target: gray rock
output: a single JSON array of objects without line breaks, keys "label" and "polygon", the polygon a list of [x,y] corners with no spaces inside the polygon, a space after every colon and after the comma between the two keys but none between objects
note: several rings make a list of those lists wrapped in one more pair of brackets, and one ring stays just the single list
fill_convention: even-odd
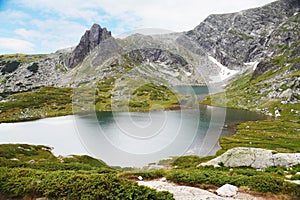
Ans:
[{"label": "gray rock", "polygon": [[103,41],[111,37],[111,32],[109,31],[105,28],[102,29],[99,24],[94,24],[91,28],[91,29],[86,31],[84,35],[81,38],[80,42],[75,48],[70,57],[71,58],[66,59],[66,65],[71,68],[76,66],[81,63],[88,53],[90,52],[96,47]]},{"label": "gray rock", "polygon": [[236,195],[237,195],[238,189],[236,186],[228,184],[226,184],[224,185],[216,190],[216,191],[219,196],[226,197],[232,197]]},{"label": "gray rock", "polygon": [[244,166],[256,168],[264,168],[274,166],[283,166],[287,167],[295,165],[300,164],[300,153],[276,153],[275,151],[258,148],[237,147],[229,150],[220,156],[209,161],[205,163],[201,163],[199,166],[215,165],[221,163],[222,163],[226,166],[231,167],[237,167]]},{"label": "gray rock", "polygon": [[210,55],[217,59],[222,64],[231,68],[238,66],[242,67],[244,62],[255,61],[267,56],[271,38],[274,30],[283,22],[294,15],[295,12],[299,11],[300,3],[298,0],[279,0],[259,8],[250,9],[236,13],[211,15],[201,23],[193,30],[186,33],[186,36],[192,40],[197,42],[198,47],[196,52]]}]

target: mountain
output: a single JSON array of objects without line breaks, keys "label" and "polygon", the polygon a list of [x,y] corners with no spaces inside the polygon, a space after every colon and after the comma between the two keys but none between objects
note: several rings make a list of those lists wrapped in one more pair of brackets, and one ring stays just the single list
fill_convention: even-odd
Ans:
[{"label": "mountain", "polygon": [[111,37],[111,32],[109,31],[105,28],[102,29],[100,25],[96,24],[94,24],[91,28],[90,30],[87,30],[80,40],[80,42],[72,52],[71,56],[66,59],[65,63],[67,67],[74,67],[83,61],[83,60],[91,50],[92,50],[96,47],[103,41]]},{"label": "mountain", "polygon": [[[194,30],[188,31],[185,35],[192,40],[196,42],[197,51],[202,54],[211,56],[217,60],[223,65],[233,69],[239,69],[243,67],[245,63],[256,61],[259,61],[268,56],[273,51],[270,48],[270,41],[274,35],[274,31],[276,31],[278,26],[279,26],[300,10],[300,1],[296,0],[280,0],[259,8],[255,8],[242,11],[236,13],[213,15],[211,15],[198,25]],[[287,39],[289,36],[284,36],[283,40]]]},{"label": "mountain", "polygon": [[[112,37],[111,32],[97,24],[93,25],[81,38],[79,43],[76,47],[58,51],[47,55],[0,55],[0,94],[4,97],[13,93],[31,90],[46,86],[63,87],[76,87],[84,85],[94,85],[102,81],[113,80],[109,83],[122,85],[131,83],[126,81],[135,79],[141,83],[152,83],[156,85],[164,85],[168,87],[176,85],[186,85],[225,84],[231,77],[251,74],[251,80],[262,76],[272,70],[278,70],[285,66],[285,62],[292,64],[284,73],[295,71],[299,70],[299,63],[297,59],[299,54],[299,18],[300,2],[296,0],[279,0],[262,7],[245,10],[235,13],[211,15],[201,23],[193,30],[181,33],[171,33],[159,35],[150,35],[134,34],[121,39]],[[298,94],[297,84],[285,93],[294,96]],[[297,81],[287,77],[285,82]],[[279,84],[274,89],[283,86]],[[275,96],[281,96],[278,91]],[[117,93],[124,94],[124,90]],[[268,89],[268,94],[273,92]],[[278,77],[283,76],[279,72]]]}]

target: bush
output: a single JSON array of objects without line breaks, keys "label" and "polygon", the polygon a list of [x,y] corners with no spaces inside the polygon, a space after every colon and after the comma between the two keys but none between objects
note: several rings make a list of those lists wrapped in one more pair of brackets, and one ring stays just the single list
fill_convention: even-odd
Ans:
[{"label": "bush", "polygon": [[2,75],[6,74],[7,73],[11,73],[15,71],[20,65],[21,63],[17,61],[11,61],[7,62],[3,62],[3,64],[5,64],[3,68],[1,70]]},{"label": "bush", "polygon": [[38,72],[39,67],[38,63],[33,63],[33,64],[27,67],[27,70],[32,71],[30,72],[34,73]]},{"label": "bush", "polygon": [[283,178],[268,173],[262,172],[256,172],[255,169],[245,168],[234,168],[233,171],[228,170],[228,168],[215,169],[212,167],[200,167],[197,169],[173,169],[166,175],[167,179],[180,184],[197,185],[203,185],[201,186],[210,185],[221,186],[225,184],[232,184],[238,187],[245,186],[255,191],[266,193],[271,193],[276,194],[280,193],[292,195],[299,195],[300,187],[299,185],[289,183],[285,182]]},{"label": "bush", "polygon": [[0,167],[0,180],[2,184],[0,186],[0,193],[8,197],[18,197],[31,196],[29,197],[38,196],[45,196],[51,199],[70,199],[74,200],[81,199],[138,199],[156,199],[160,200],[167,199],[173,199],[172,193],[164,192],[158,192],[152,189],[142,186],[138,186],[137,183],[118,177],[114,174],[99,174],[84,172],[65,171],[47,172],[31,169],[21,169],[23,168],[13,169]]}]

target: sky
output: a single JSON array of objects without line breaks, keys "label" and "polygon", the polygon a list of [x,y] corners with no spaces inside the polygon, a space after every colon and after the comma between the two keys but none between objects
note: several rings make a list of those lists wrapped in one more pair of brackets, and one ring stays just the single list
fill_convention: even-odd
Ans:
[{"label": "sky", "polygon": [[105,27],[112,32],[113,36],[117,36],[137,29],[150,28],[161,29],[179,32],[193,29],[210,14],[217,14],[235,12],[246,9],[261,6],[274,1],[275,0],[170,0],[77,0],[0,0],[0,54],[23,53],[31,54],[40,53],[50,53],[60,49],[76,45],[85,31],[95,23],[99,24],[101,27]]}]

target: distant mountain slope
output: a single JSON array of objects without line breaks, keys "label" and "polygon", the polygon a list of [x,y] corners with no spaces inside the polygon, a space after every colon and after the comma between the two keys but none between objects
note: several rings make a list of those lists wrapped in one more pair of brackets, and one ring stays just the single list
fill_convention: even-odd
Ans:
[{"label": "distant mountain slope", "polygon": [[[211,15],[201,23],[193,30],[187,32],[186,36],[196,43],[196,49],[198,53],[211,56],[213,57],[222,64],[232,69],[241,69],[245,63],[257,61],[269,56],[272,51],[270,48],[270,41],[274,35],[274,31],[289,18],[299,11],[300,7],[300,1],[296,0],[280,0],[259,8],[255,8],[235,13],[214,15]],[[288,39],[288,35],[283,35],[282,41]]]},{"label": "distant mountain slope", "polygon": [[247,109],[255,111],[259,111],[270,116],[276,116],[285,119],[292,119],[299,122],[300,116],[300,13],[297,13],[288,19],[274,30],[271,38],[269,42],[269,51],[273,53],[271,55],[260,62],[255,69],[249,69],[235,78],[226,88],[226,96],[223,94],[218,94],[210,96],[208,99],[209,104]]}]

